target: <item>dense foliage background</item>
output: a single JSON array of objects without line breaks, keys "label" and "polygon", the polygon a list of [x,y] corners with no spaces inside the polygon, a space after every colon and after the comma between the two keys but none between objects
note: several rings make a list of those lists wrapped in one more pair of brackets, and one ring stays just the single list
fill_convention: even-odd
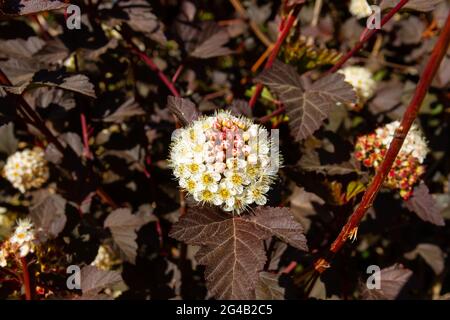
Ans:
[{"label": "dense foliage background", "polygon": [[[203,299],[221,295],[208,292],[204,275],[205,268],[194,257],[199,247],[179,242],[168,234],[181,213],[202,213],[191,199],[187,199],[187,206],[167,162],[172,131],[180,124],[170,110],[184,110],[180,99],[172,109],[167,108],[168,96],[179,95],[195,104],[195,112],[210,114],[220,108],[257,120],[263,117],[266,128],[278,128],[284,165],[269,193],[267,206],[286,208],[303,227],[309,250],[302,251],[273,237],[263,241],[267,260],[256,285],[256,298],[287,299],[311,298],[320,299],[443,299],[449,294],[450,202],[449,178],[450,50],[446,55],[421,108],[417,123],[423,130],[430,150],[424,164],[426,169],[411,198],[404,201],[395,190],[384,188],[360,226],[355,240],[345,245],[332,261],[331,267],[319,277],[312,272],[314,260],[324,255],[359,201],[374,172],[360,165],[354,158],[356,138],[402,117],[449,11],[448,1],[411,1],[346,64],[363,66],[372,72],[376,85],[374,94],[357,108],[341,103],[330,109],[320,128],[307,129],[308,134],[299,138],[298,128],[291,127],[297,113],[267,117],[283,103],[280,93],[272,88],[270,74],[265,73],[256,79],[268,85],[252,109],[247,104],[255,89],[254,78],[262,71],[268,46],[275,43],[288,14],[301,5],[297,20],[281,47],[276,65],[281,79],[295,72],[316,80],[359,40],[367,19],[358,19],[349,12],[349,1],[256,1],[97,0],[69,1],[81,7],[82,19],[81,29],[67,29],[64,1],[4,0],[0,3],[0,69],[4,74],[0,91],[0,155],[3,166],[13,152],[37,146],[44,149],[51,176],[43,186],[21,193],[5,178],[0,179],[0,240],[9,239],[17,218],[30,217],[39,233],[39,244],[27,257],[33,298]],[[23,265],[13,261],[5,268],[0,268],[0,298],[21,298],[25,294]],[[384,292],[366,290],[367,268],[370,264],[381,267]],[[66,268],[72,264],[82,267],[82,290],[68,290]],[[21,97],[42,121],[30,120],[19,106],[24,104]],[[387,11],[395,1],[384,1],[383,13]],[[190,103],[185,111],[191,115],[194,111]]]}]

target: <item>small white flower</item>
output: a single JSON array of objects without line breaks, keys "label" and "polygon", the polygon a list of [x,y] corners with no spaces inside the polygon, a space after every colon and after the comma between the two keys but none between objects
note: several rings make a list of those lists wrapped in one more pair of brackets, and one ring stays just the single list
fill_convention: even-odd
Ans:
[{"label": "small white flower", "polygon": [[366,68],[358,66],[350,66],[338,71],[345,76],[345,81],[352,85],[356,92],[358,97],[359,103],[363,103],[372,97],[375,91],[376,87],[376,82],[373,78],[372,73]]},{"label": "small white flower", "polygon": [[356,16],[359,19],[363,18],[368,17],[372,14],[372,10],[370,6],[366,0],[351,0],[350,4],[349,9],[352,15]]},{"label": "small white flower", "polygon": [[215,194],[213,199],[213,203],[218,206],[223,204],[224,202],[227,207],[233,207],[235,199],[234,198],[234,193],[229,189],[225,183],[222,183]]},{"label": "small white flower", "polygon": [[8,158],[4,170],[5,178],[10,181],[12,185],[23,193],[30,189],[40,187],[49,179],[49,169],[44,156],[44,152],[41,148],[35,147],[37,148],[16,152]]},{"label": "small white flower", "polygon": [[[277,153],[272,160],[269,154],[271,147],[271,141],[267,130],[246,118],[233,116],[230,112],[219,111],[213,116],[200,118],[187,127],[179,130],[174,136],[171,146],[169,163],[174,172],[174,176],[179,180],[180,186],[193,196],[196,201],[220,206],[223,210],[238,213],[242,212],[251,203],[261,204],[267,200],[264,195],[276,174],[275,168],[280,164],[280,157]],[[248,198],[249,190],[252,190],[253,198]],[[265,181],[265,186],[261,187],[261,181]]]},{"label": "small white flower", "polygon": [[180,179],[180,186],[190,193],[193,194],[204,189],[194,178],[195,177],[191,177],[184,179],[185,178]]}]

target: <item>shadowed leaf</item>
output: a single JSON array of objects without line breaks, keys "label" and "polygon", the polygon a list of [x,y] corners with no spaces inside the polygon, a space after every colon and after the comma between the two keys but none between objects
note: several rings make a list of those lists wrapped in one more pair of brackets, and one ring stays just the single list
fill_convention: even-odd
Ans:
[{"label": "shadowed leaf", "polygon": [[12,154],[17,150],[18,146],[18,141],[15,136],[14,131],[14,124],[13,122],[0,126],[0,152],[7,153],[5,154],[10,155]]},{"label": "shadowed leaf", "polygon": [[118,7],[126,13],[127,17],[124,21],[134,30],[143,33],[153,40],[162,43],[166,43],[166,38],[163,31],[163,24],[159,20],[152,12],[151,7],[147,1],[143,0],[128,0],[119,2]]},{"label": "shadowed leaf", "polygon": [[56,10],[64,8],[70,5],[64,1],[54,0],[3,0],[0,4],[0,11],[6,14],[11,15],[25,15],[34,14],[45,11]]},{"label": "shadowed leaf", "polygon": [[67,220],[65,213],[66,201],[63,197],[57,194],[53,194],[45,190],[40,190],[33,193],[33,197],[32,204],[30,208],[30,216],[38,233],[40,240],[43,241],[50,239],[56,238],[62,230],[63,230]]},{"label": "shadowed leaf", "polygon": [[104,225],[105,228],[109,228],[112,234],[114,242],[116,243],[124,255],[127,261],[134,264],[136,259],[138,245],[136,244],[137,235],[136,231],[147,221],[140,216],[132,214],[130,209],[126,208],[120,208],[122,209],[117,209],[111,212],[105,220]]},{"label": "shadowed leaf", "polygon": [[169,96],[168,99],[167,108],[174,114],[175,114],[178,119],[183,125],[187,125],[198,118],[199,114],[196,107],[194,103],[187,99],[180,98],[172,96]]},{"label": "shadowed leaf", "polygon": [[401,264],[396,264],[390,267],[385,268],[380,271],[380,289],[368,289],[365,283],[362,286],[362,298],[366,300],[394,300],[398,295],[403,287],[412,275],[412,271],[403,267]]},{"label": "shadowed leaf", "polygon": [[436,275],[438,275],[444,270],[445,262],[445,256],[442,250],[436,245],[426,243],[422,243],[417,246],[414,250],[404,254],[405,258],[412,260],[420,256],[424,259],[427,264],[432,268]]},{"label": "shadowed leaf", "polygon": [[83,296],[94,298],[91,296],[96,296],[103,290],[111,287],[123,281],[121,276],[119,272],[115,271],[107,271],[99,269],[94,266],[89,265],[81,268],[81,288]]},{"label": "shadowed leaf", "polygon": [[279,285],[279,275],[275,273],[263,272],[259,272],[259,281],[256,287],[256,300],[284,300],[285,291],[286,290]]},{"label": "shadowed leaf", "polygon": [[415,187],[413,193],[412,197],[405,202],[405,206],[411,211],[417,214],[419,218],[423,220],[439,226],[444,226],[445,222],[441,214],[438,206],[436,201],[429,192],[428,188],[423,182],[419,186]]},{"label": "shadowed leaf", "polygon": [[124,121],[126,119],[134,116],[141,115],[145,114],[145,112],[134,99],[133,97],[125,102],[120,106],[111,114],[106,114],[102,120],[105,122],[113,122],[120,123]]}]

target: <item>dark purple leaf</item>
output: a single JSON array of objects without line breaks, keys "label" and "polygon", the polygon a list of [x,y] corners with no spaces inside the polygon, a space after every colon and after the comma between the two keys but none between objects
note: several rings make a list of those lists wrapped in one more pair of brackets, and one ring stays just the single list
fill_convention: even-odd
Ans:
[{"label": "dark purple leaf", "polygon": [[415,213],[423,220],[439,226],[444,226],[445,222],[441,214],[438,206],[436,201],[429,192],[428,188],[423,182],[419,186],[415,187],[413,193],[412,197],[405,202],[406,208]]},{"label": "dark purple leaf", "polygon": [[48,239],[53,239],[57,237],[62,230],[63,230],[67,220],[65,213],[65,209],[67,201],[60,195],[51,193],[44,189],[33,192],[33,197],[30,209],[30,216],[35,226],[40,241],[45,241]]},{"label": "dark purple leaf", "polygon": [[412,260],[418,256],[422,257],[425,261],[432,269],[436,275],[442,274],[440,273],[444,270],[445,262],[445,255],[443,251],[439,247],[439,246],[427,243],[423,243],[418,245],[415,249],[409,252],[404,254],[405,258]]},{"label": "dark purple leaf", "polygon": [[255,215],[245,216],[234,216],[219,212],[211,208],[203,207],[190,209],[171,230],[170,236],[178,240],[194,245],[201,245],[200,249],[196,256],[199,264],[206,265],[205,277],[210,292],[218,299],[254,299],[256,285],[258,281],[258,275],[264,266],[266,258],[262,241],[274,235],[287,241],[292,245],[300,249],[306,250],[306,240],[302,234],[303,228],[293,220],[288,209],[274,208],[266,208],[258,210]]},{"label": "dark purple leaf", "polygon": [[122,209],[117,209],[111,212],[105,220],[104,225],[105,228],[109,228],[112,234],[114,242],[115,242],[122,252],[126,260],[133,264],[135,263],[138,245],[136,244],[137,235],[136,231],[148,221],[139,215],[133,215],[130,209],[126,208],[120,208]]},{"label": "dark purple leaf", "polygon": [[54,0],[3,0],[0,4],[0,12],[10,15],[25,15],[34,14],[45,11],[56,10],[64,8],[70,5],[64,1]]},{"label": "dark purple leaf", "polygon": [[266,272],[259,272],[259,281],[256,287],[256,300],[284,300],[285,291],[286,290],[279,285],[279,274]]},{"label": "dark purple leaf", "polygon": [[271,69],[262,72],[256,79],[269,87],[280,99],[287,108],[287,114],[290,118],[289,125],[296,140],[300,141],[307,138],[322,126],[324,120],[327,119],[332,109],[339,103],[356,103],[356,95],[351,85],[344,81],[344,76],[340,74],[334,74],[328,75],[309,86],[306,79],[298,74],[295,68],[280,62],[276,61]]},{"label": "dark purple leaf", "polygon": [[380,289],[368,289],[365,283],[362,284],[361,291],[362,298],[366,300],[394,300],[398,295],[403,287],[412,275],[414,273],[410,270],[405,268],[400,264],[396,264],[390,267],[385,268],[380,271],[380,277],[381,281],[380,285]]},{"label": "dark purple leaf", "polygon": [[199,114],[194,103],[187,99],[172,96],[168,96],[167,107],[178,119],[183,125],[187,125],[198,118]]}]

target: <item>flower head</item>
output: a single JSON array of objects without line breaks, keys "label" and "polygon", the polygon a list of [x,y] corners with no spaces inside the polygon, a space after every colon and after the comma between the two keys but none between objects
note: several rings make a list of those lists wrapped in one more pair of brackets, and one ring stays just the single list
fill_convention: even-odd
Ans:
[{"label": "flower head", "polygon": [[4,168],[4,174],[7,180],[9,180],[14,187],[18,189],[23,193],[32,188],[39,188],[48,180],[49,174],[49,169],[46,161],[44,157],[44,152],[41,148],[35,147],[37,148],[16,152],[7,159],[7,162]]},{"label": "flower head", "polygon": [[349,9],[352,15],[356,16],[359,19],[363,18],[368,17],[372,14],[372,11],[370,6],[366,0],[351,0],[350,4]]},{"label": "flower head", "polygon": [[35,235],[33,225],[29,219],[18,220],[18,223],[14,233],[11,237],[9,241],[10,241],[12,247],[18,249],[20,257],[24,257],[30,252],[34,252],[34,245]]},{"label": "flower head", "polygon": [[11,256],[23,257],[27,256],[30,252],[34,252],[35,246],[35,235],[33,226],[32,222],[28,219],[17,220],[17,225],[14,232],[9,239],[3,242],[0,248],[0,267],[5,267],[7,264],[7,259]]},{"label": "flower head", "polygon": [[[400,194],[405,200],[411,196],[413,187],[425,170],[422,164],[426,157],[428,150],[426,141],[420,129],[414,124],[409,132],[395,161],[389,173],[385,183],[387,187],[400,190]],[[361,162],[365,167],[372,167],[376,170],[380,165],[384,158],[391,142],[400,123],[396,121],[376,129],[374,133],[359,137],[356,144],[355,151],[355,158]]]},{"label": "flower head", "polygon": [[376,87],[376,82],[373,78],[372,73],[366,68],[358,66],[350,66],[338,71],[345,76],[345,81],[352,85],[356,92],[358,98],[358,102],[355,107],[357,109],[361,107],[366,101],[372,97],[375,91]]},{"label": "flower head", "polygon": [[275,175],[280,162],[279,154],[270,156],[271,142],[267,130],[261,126],[254,124],[251,120],[241,117],[233,116],[230,112],[220,111],[213,116],[200,118],[187,127],[179,130],[175,135],[171,146],[170,157],[170,165],[181,187],[194,197],[195,201],[216,205],[227,211],[242,212],[249,204],[256,203],[261,206],[266,203],[266,195]]}]

